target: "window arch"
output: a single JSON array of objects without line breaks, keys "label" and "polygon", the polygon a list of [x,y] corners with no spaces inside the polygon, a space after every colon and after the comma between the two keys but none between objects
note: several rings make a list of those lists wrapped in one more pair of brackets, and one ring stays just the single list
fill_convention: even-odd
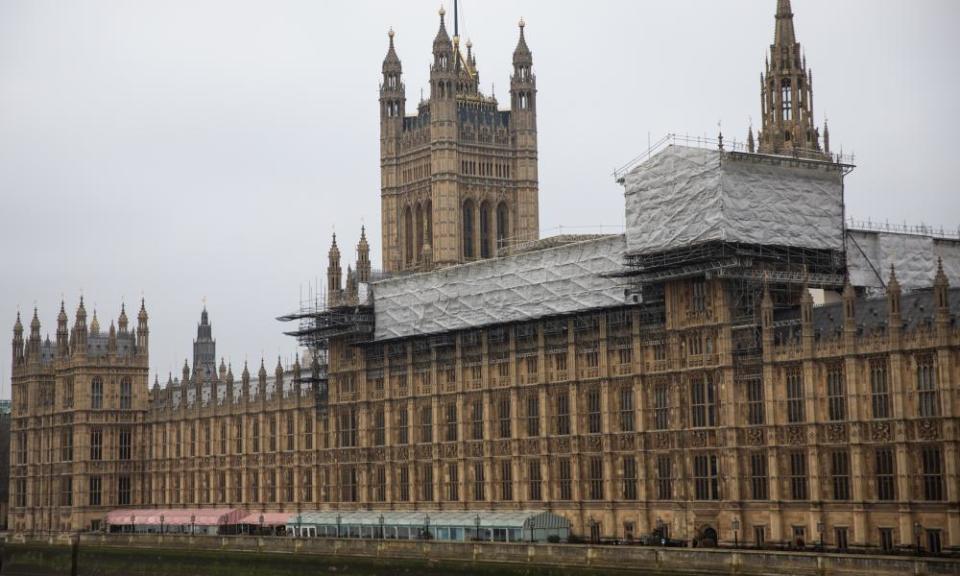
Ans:
[{"label": "window arch", "polygon": [[128,410],[132,408],[132,384],[129,377],[124,377],[120,383],[120,410]]},{"label": "window arch", "polygon": [[432,230],[432,200],[427,200],[424,205],[425,219],[425,243],[430,245],[432,247],[433,243]]},{"label": "window arch", "polygon": [[791,82],[788,78],[782,80],[781,87],[781,97],[782,119],[785,121],[791,121],[793,118],[792,93]]},{"label": "window arch", "polygon": [[422,205],[418,203],[416,207],[415,232],[415,254],[418,261],[422,258],[422,250],[424,242],[424,217]]},{"label": "window arch", "polygon": [[479,212],[480,226],[480,258],[490,258],[491,235],[490,223],[490,204],[485,201],[480,204]]},{"label": "window arch", "polygon": [[100,377],[96,377],[92,380],[91,387],[91,409],[101,409],[103,406],[103,382]]},{"label": "window arch", "polygon": [[464,202],[462,211],[463,249],[464,258],[472,258],[475,256],[474,249],[474,205],[473,200],[469,199]]},{"label": "window arch", "polygon": [[501,202],[497,205],[496,214],[496,232],[497,248],[499,249],[505,247],[509,233],[509,214],[506,202]]},{"label": "window arch", "polygon": [[407,264],[411,264],[413,257],[413,221],[411,209],[407,206],[404,212],[403,226],[404,240],[404,259]]}]

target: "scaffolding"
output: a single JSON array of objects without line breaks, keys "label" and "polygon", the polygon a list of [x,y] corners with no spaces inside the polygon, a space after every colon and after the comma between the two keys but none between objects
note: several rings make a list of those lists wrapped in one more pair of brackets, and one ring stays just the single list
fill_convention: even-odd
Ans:
[{"label": "scaffolding", "polygon": [[[303,301],[297,311],[278,317],[278,321],[296,323],[297,329],[285,331],[284,334],[296,338],[300,346],[308,349],[312,357],[311,369],[303,371],[297,381],[300,385],[312,387],[316,401],[316,408],[319,413],[326,413],[329,396],[329,354],[330,340],[336,338],[351,346],[372,340],[374,325],[374,317],[372,299],[349,295],[341,291],[329,298],[322,292]],[[368,294],[368,288],[361,288],[358,294]]]}]

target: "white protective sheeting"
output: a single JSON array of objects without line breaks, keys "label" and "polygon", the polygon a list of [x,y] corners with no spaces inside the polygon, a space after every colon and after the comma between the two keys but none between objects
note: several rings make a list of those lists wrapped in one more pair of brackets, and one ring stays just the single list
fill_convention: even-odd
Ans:
[{"label": "white protective sheeting", "polygon": [[475,328],[482,326],[520,321],[599,308],[621,306],[626,303],[622,280],[604,275],[622,271],[626,245],[623,234],[495,259],[485,260],[425,273],[383,280],[373,285],[376,341]]},{"label": "white protective sheeting", "polygon": [[960,240],[944,239],[921,235],[878,231],[848,230],[847,265],[852,285],[880,289],[888,281],[891,264],[895,267],[898,281],[903,289],[931,288],[937,269],[938,257],[943,259],[944,271],[952,286],[960,285]]},{"label": "white protective sheeting", "polygon": [[799,162],[789,158],[727,153],[714,150],[671,145],[632,170],[625,176],[627,249],[630,254],[649,254],[715,241],[823,249],[843,250],[842,172],[838,166],[825,163]]}]

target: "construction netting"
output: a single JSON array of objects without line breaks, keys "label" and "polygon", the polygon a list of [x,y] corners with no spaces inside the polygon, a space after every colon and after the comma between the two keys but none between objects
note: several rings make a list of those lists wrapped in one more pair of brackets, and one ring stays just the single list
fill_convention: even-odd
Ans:
[{"label": "construction netting", "polygon": [[787,158],[725,152],[717,150],[671,145],[625,174],[627,251],[632,254],[651,254],[715,241],[816,249],[843,250],[842,169],[840,165]]},{"label": "construction netting", "polygon": [[871,288],[883,288],[889,279],[891,264],[895,268],[898,281],[903,289],[928,288],[932,285],[938,264],[938,258],[942,258],[945,273],[952,286],[960,285],[960,240],[913,234],[867,230],[848,230],[847,265],[851,283],[855,286]]},{"label": "construction netting", "polygon": [[375,340],[382,340],[468,329],[495,324],[523,321],[599,308],[621,306],[626,302],[623,280],[614,276],[623,270],[626,243],[623,234],[500,258],[485,260],[425,273],[389,279],[374,284]]}]

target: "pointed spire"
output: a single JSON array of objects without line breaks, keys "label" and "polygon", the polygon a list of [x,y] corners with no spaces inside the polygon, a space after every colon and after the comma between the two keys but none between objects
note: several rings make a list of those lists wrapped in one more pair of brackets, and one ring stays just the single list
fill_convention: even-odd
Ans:
[{"label": "pointed spire", "polygon": [[748,128],[747,147],[749,153],[755,153],[755,144],[752,125]]},{"label": "pointed spire", "polygon": [[393,71],[400,71],[401,63],[396,51],[394,41],[395,33],[392,27],[388,30],[389,43],[388,50],[383,62],[382,68],[384,72]]},{"label": "pointed spire", "polygon": [[442,5],[438,12],[440,19],[440,26],[437,34],[434,40],[434,53],[441,51],[451,51],[451,40],[447,32],[445,25],[445,16],[446,12]]},{"label": "pointed spire", "polygon": [[513,54],[513,60],[514,64],[525,63],[529,63],[531,59],[532,54],[525,40],[525,21],[522,17],[518,22],[519,30],[519,35],[518,42]]},{"label": "pointed spire", "polygon": [[85,329],[86,321],[86,311],[84,303],[84,299],[81,294],[80,300],[76,314],[75,323],[82,325]]},{"label": "pointed spire", "polygon": [[97,312],[95,308],[94,310],[92,320],[90,326],[90,333],[93,335],[97,335],[100,331],[100,327],[99,322],[97,316]]},{"label": "pointed spire", "polygon": [[823,145],[825,154],[830,155],[830,138],[829,133],[828,122],[825,118],[824,122],[823,137]]},{"label": "pointed spire", "polygon": [[65,325],[68,319],[65,310],[65,302],[61,299],[61,306],[60,310],[58,314],[58,324],[63,324]]},{"label": "pointed spire", "polygon": [[41,325],[38,316],[38,311],[37,307],[34,307],[34,311],[30,326],[31,328],[31,338],[35,337],[39,339]]},{"label": "pointed spire", "polygon": [[938,257],[937,271],[935,277],[935,285],[945,285],[945,286],[949,284],[947,277],[944,270],[942,257]]},{"label": "pointed spire", "polygon": [[20,312],[18,309],[17,313],[14,328],[14,334],[22,334],[23,330],[23,325],[22,325]]},{"label": "pointed spire", "polygon": [[121,308],[121,312],[118,319],[119,333],[123,334],[127,333],[128,327],[128,319],[127,315],[125,311],[125,303],[122,303]]},{"label": "pointed spire", "polygon": [[792,48],[796,41],[794,32],[793,17],[790,0],[778,0],[777,12],[775,17],[776,21],[775,35],[774,44],[779,47],[787,47]]}]

